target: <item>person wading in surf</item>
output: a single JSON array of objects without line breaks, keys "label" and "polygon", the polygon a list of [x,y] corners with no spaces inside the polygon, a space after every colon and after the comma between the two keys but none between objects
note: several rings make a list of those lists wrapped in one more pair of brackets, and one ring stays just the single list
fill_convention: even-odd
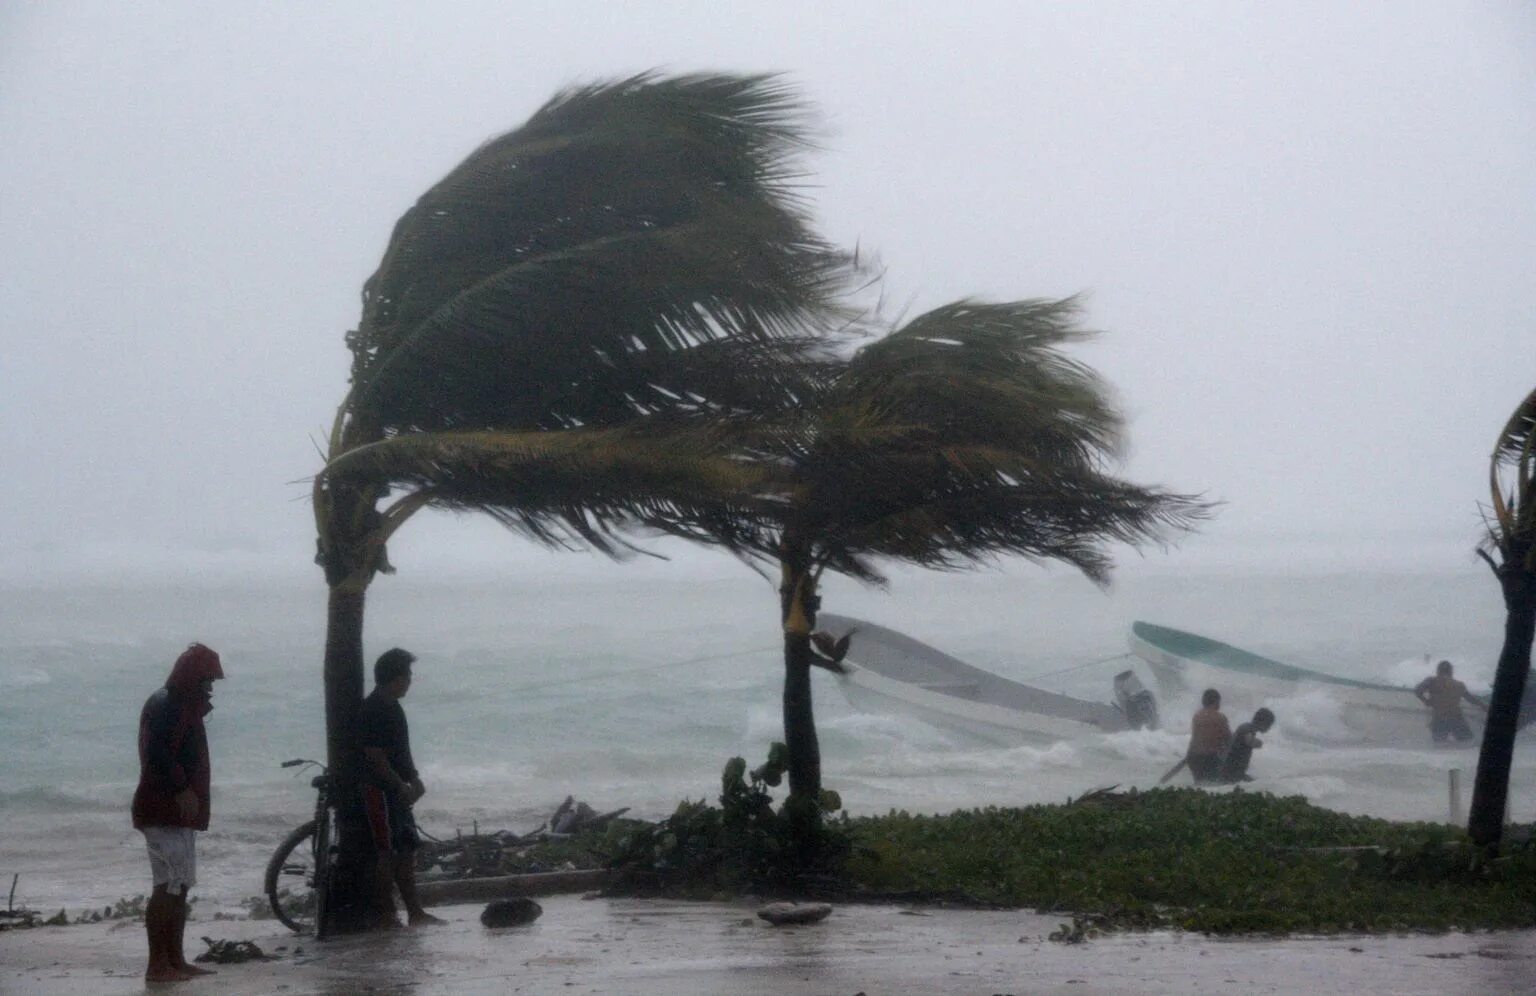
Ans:
[{"label": "person wading in surf", "polygon": [[414,655],[396,647],[382,654],[375,663],[375,688],[364,701],[356,719],[366,772],[362,791],[364,810],[378,857],[376,877],[381,918],[377,926],[385,928],[399,927],[392,892],[398,886],[411,926],[442,924],[446,922],[426,912],[418,899],[414,873],[414,854],[420,844],[411,808],[426,792],[412,757],[405,713],[400,702],[411,686]]},{"label": "person wading in surf", "polygon": [[1214,689],[1207,689],[1202,696],[1202,708],[1193,715],[1191,723],[1191,735],[1185,759],[1189,769],[1197,783],[1215,782],[1219,779],[1222,762],[1227,752],[1232,736],[1228,720],[1220,710],[1222,696]]},{"label": "person wading in surf", "polygon": [[1453,666],[1447,659],[1438,663],[1436,675],[1425,679],[1415,688],[1414,693],[1431,711],[1430,727],[1433,739],[1437,743],[1445,742],[1451,736],[1459,742],[1470,740],[1473,734],[1461,710],[1460,702],[1464,699],[1487,712],[1487,704],[1469,692],[1464,684],[1453,677]]},{"label": "person wading in surf", "polygon": [[1234,783],[1253,780],[1247,771],[1254,750],[1263,746],[1258,734],[1267,732],[1273,725],[1275,717],[1270,709],[1259,708],[1250,722],[1240,724],[1233,735],[1219,774],[1219,780],[1224,783]]},{"label": "person wading in surf", "polygon": [[131,805],[133,826],[145,836],[154,887],[145,908],[145,924],[149,950],[145,982],[177,982],[215,973],[189,964],[184,957],[183,939],[188,907],[188,892],[196,881],[195,835],[209,826],[211,770],[204,718],[210,710],[213,681],[224,678],[219,655],[202,644],[193,643],[178,657],[164,686],[150,696],[141,710],[138,739],[141,774]]}]

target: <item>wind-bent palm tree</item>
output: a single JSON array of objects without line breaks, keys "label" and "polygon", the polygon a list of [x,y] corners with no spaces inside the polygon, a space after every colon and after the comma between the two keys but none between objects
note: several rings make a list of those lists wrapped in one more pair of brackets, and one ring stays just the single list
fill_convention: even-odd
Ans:
[{"label": "wind-bent palm tree", "polygon": [[933,310],[858,351],[809,402],[802,422],[768,455],[784,498],[765,513],[771,528],[736,538],[740,546],[780,563],[785,672],[783,708],[791,799],[807,810],[821,796],[820,757],[812,705],[811,666],[833,664],[812,649],[820,577],[828,569],[868,582],[883,582],[875,561],[886,558],[938,569],[962,569],[1003,554],[1069,563],[1102,585],[1112,567],[1105,543],[1161,541],[1194,525],[1211,507],[1193,497],[1126,483],[1107,471],[1120,446],[1123,424],[1102,380],[1059,348],[1086,335],[1076,327],[1074,302],[1029,300],[995,305],[963,301]]},{"label": "wind-bent palm tree", "polygon": [[1504,641],[1498,663],[1480,752],[1469,817],[1469,835],[1476,844],[1495,848],[1501,840],[1513,751],[1536,633],[1536,389],[1519,404],[1500,434],[1490,460],[1491,516],[1485,541],[1478,553],[1491,567],[1500,585],[1507,610]]},{"label": "wind-bent palm tree", "polygon": [[[770,76],[646,76],[563,91],[517,130],[485,144],[425,194],[397,223],[380,266],[364,286],[360,324],[346,339],[353,356],[350,390],[338,410],[313,495],[320,563],[330,588],[325,676],[328,759],[343,785],[358,773],[352,726],[364,690],[363,621],[365,591],[378,571],[390,572],[385,543],[413,514],[425,507],[480,511],[543,543],[623,552],[617,532],[629,524],[699,519],[729,496],[749,492],[762,470],[731,458],[721,418],[783,411],[803,392],[817,330],[830,326],[849,261],[813,234],[795,190],[797,153],[807,145],[806,110],[790,88]],[[361,861],[355,828],[342,838],[343,856]]]}]

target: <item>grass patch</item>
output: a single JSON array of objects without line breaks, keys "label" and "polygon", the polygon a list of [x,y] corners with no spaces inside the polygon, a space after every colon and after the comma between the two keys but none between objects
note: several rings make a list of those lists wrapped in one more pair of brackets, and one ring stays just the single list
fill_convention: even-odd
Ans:
[{"label": "grass patch", "polygon": [[1496,861],[1482,860],[1459,829],[1432,823],[1400,823],[1336,813],[1294,798],[1247,792],[1211,793],[1188,788],[1100,796],[1074,804],[963,811],[941,816],[915,816],[900,812],[848,821],[855,848],[844,874],[850,889],[867,894],[962,895],[976,902],[1076,914],[1101,927],[1167,927],[1224,934],[1536,927],[1536,851],[1526,844],[1511,847]]},{"label": "grass patch", "polygon": [[668,820],[611,836],[598,850],[610,850],[617,873],[611,893],[700,898],[747,894],[783,894],[850,901],[881,899],[1035,909],[1072,918],[1052,939],[1075,942],[1107,929],[1179,929],[1217,934],[1427,931],[1536,927],[1536,852],[1527,829],[1514,828],[1502,856],[1488,860],[1453,826],[1349,816],[1310,805],[1305,799],[1239,791],[1216,793],[1186,788],[1094,794],[1073,804],[967,810],[936,817],[898,812],[876,817],[832,817],[822,823],[829,844],[813,867],[797,870],[785,847],[784,821],[759,793],[744,811],[728,768],[722,809],[689,802]]}]

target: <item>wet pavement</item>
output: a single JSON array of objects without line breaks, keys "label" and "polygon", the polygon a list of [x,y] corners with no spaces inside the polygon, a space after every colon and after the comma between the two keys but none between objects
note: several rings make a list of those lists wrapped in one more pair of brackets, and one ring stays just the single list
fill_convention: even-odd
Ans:
[{"label": "wet pavement", "polygon": [[[194,982],[148,987],[149,992],[324,994],[390,993],[755,994],[1038,994],[1256,992],[1440,994],[1531,992],[1536,981],[1536,932],[1229,940],[1173,933],[1119,934],[1070,945],[1047,940],[1061,919],[1021,912],[841,905],[819,925],[774,928],[754,917],[755,904],[610,900],[557,896],[540,898],[545,914],[534,926],[489,931],[477,922],[483,904],[437,907],[448,926],[315,943],[288,933],[272,921],[194,921],[187,926],[188,954],[205,949],[199,937],[254,940],[276,960],[218,967],[219,975]],[[147,991],[141,977],[145,937],[140,922],[0,932],[0,993],[117,995]]]}]

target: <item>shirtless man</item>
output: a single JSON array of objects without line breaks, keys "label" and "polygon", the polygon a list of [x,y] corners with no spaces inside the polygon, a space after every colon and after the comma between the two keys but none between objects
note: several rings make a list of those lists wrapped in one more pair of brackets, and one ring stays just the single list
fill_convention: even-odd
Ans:
[{"label": "shirtless man", "polygon": [[1194,714],[1191,723],[1191,735],[1186,755],[1187,765],[1197,784],[1219,781],[1222,762],[1226,755],[1232,735],[1228,720],[1220,710],[1222,696],[1214,689],[1207,689],[1202,696],[1202,708]]},{"label": "shirtless man", "polygon": [[1425,679],[1415,688],[1414,693],[1431,711],[1430,727],[1435,743],[1442,743],[1452,736],[1459,742],[1470,740],[1473,734],[1462,712],[1460,703],[1463,698],[1487,712],[1487,705],[1469,692],[1464,684],[1453,677],[1453,666],[1448,660],[1441,660],[1438,665],[1436,675]]}]

